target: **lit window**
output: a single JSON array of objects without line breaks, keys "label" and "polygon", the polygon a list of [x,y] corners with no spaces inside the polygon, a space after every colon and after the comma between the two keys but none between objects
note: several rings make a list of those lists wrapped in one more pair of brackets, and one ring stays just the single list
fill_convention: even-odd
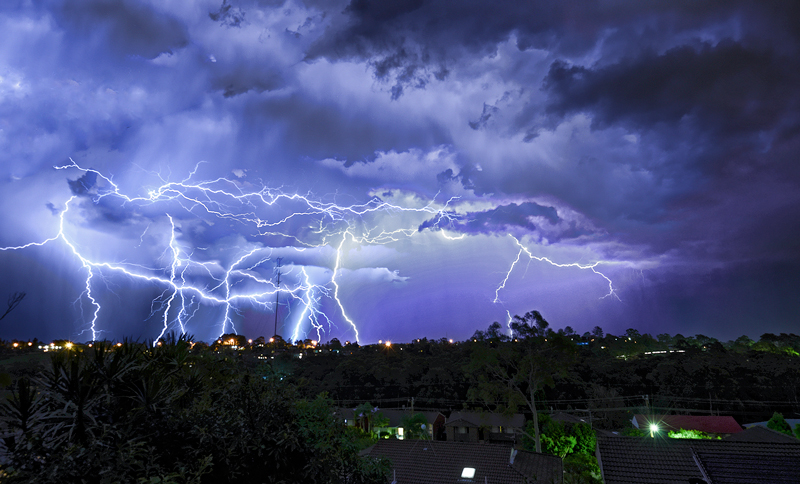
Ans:
[{"label": "lit window", "polygon": [[469,467],[465,467],[462,471],[461,476],[461,478],[468,479],[470,479],[474,478],[476,469],[474,468]]}]

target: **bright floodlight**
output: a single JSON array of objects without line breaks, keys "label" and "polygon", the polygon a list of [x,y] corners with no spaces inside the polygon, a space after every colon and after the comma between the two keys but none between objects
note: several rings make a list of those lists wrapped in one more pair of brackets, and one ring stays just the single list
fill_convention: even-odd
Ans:
[{"label": "bright floodlight", "polygon": [[475,474],[475,469],[476,468],[466,467],[462,470],[461,478],[467,479],[471,479],[474,478]]},{"label": "bright floodlight", "polygon": [[657,432],[659,429],[658,425],[656,424],[650,424],[650,431],[653,432]]}]

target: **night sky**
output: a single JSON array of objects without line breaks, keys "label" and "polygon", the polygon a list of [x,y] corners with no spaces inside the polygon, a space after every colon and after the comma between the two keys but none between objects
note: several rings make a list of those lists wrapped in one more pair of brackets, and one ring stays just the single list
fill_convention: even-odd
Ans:
[{"label": "night sky", "polygon": [[28,297],[0,323],[2,338],[155,338],[164,331],[185,331],[204,341],[233,330],[251,337],[273,334],[277,259],[281,257],[278,332],[288,339],[304,338],[408,341],[417,337],[464,339],[493,323],[537,308],[555,329],[570,325],[581,334],[597,326],[617,335],[629,328],[652,333],[704,334],[723,339],[800,330],[800,3],[792,1],[618,1],[256,0],[5,0],[0,5],[0,244],[0,310],[8,294],[24,290]]}]

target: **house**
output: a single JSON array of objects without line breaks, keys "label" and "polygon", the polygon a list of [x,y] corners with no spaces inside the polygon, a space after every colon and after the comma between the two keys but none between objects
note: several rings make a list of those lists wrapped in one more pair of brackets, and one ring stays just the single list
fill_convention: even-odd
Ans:
[{"label": "house", "polygon": [[651,438],[643,437],[598,437],[596,454],[605,484],[660,484],[693,483],[697,484],[764,483],[800,483],[800,442],[751,442],[710,439],[674,439],[662,437]]},{"label": "house", "polygon": [[493,443],[499,443],[514,444],[520,431],[524,430],[525,420],[523,414],[516,414],[509,416],[497,413],[481,412],[453,412],[445,424],[445,430],[448,441],[465,442],[476,442],[483,441]]},{"label": "house", "polygon": [[444,432],[445,416],[437,411],[416,411],[412,412],[408,409],[380,409],[376,408],[367,417],[368,421],[362,417],[355,415],[355,410],[350,408],[341,408],[336,411],[337,415],[344,420],[345,424],[349,426],[355,426],[361,428],[363,421],[375,433],[383,438],[389,438],[393,437],[402,440],[404,437],[403,420],[411,415],[422,414],[426,419],[425,429],[428,433],[428,438],[440,440],[444,439]]},{"label": "house", "polygon": [[457,484],[473,483],[478,484],[562,484],[563,466],[559,457],[513,449],[506,445],[480,443],[390,439],[382,440],[360,454],[365,457],[384,457],[390,460],[392,464],[388,482],[394,484]]},{"label": "house", "polygon": [[733,417],[729,416],[700,416],[678,415],[648,415],[636,414],[633,418],[632,422],[635,427],[645,431],[651,431],[651,425],[655,425],[659,432],[664,432],[682,430],[694,430],[701,431],[714,436],[723,436],[740,432],[743,430]]}]

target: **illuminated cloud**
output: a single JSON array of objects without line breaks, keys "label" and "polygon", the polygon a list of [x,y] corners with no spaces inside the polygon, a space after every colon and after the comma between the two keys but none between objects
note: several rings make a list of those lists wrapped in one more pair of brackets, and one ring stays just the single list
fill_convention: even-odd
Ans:
[{"label": "illuminated cloud", "polygon": [[[287,335],[306,317],[300,333],[351,337],[353,331],[331,294],[336,271],[340,302],[367,340],[451,336],[462,338],[508,315],[538,308],[553,325],[621,332],[632,326],[644,331],[759,336],[758,331],[789,331],[800,314],[788,295],[799,285],[800,168],[795,159],[800,146],[800,44],[797,5],[780,2],[503,2],[423,0],[283,1],[230,0],[185,2],[44,0],[39,2],[7,2],[0,6],[0,28],[6,35],[0,46],[0,247],[16,247],[53,238],[72,195],[64,231],[81,254],[170,279],[174,250],[197,263],[182,265],[189,282],[220,295],[219,280],[243,254],[257,250],[231,290],[251,291],[273,275],[277,257],[283,257],[286,284],[299,290],[285,301]],[[84,296],[87,269],[62,241],[0,253],[0,292],[28,291],[26,301],[9,317],[6,337],[71,337],[86,330],[92,306]],[[94,271],[92,291],[103,308],[98,323],[104,337],[153,337],[178,317],[163,284],[146,284],[106,268]],[[229,320],[247,334],[268,332],[263,322],[273,314],[271,295],[233,309]],[[198,310],[186,328],[204,338],[216,337],[225,308],[195,300]],[[169,183],[196,184],[221,179],[207,186],[232,193],[261,193],[265,198],[246,200],[190,188],[174,199],[157,190]],[[298,199],[267,203],[280,193],[301,195],[317,204],[315,209]],[[71,160],[107,178],[77,169],[53,170]],[[103,195],[112,181],[129,200]],[[331,317],[321,334],[311,320],[324,314]],[[590,265],[613,281],[614,297],[607,297],[608,283]],[[320,313],[302,313],[313,297]],[[353,211],[325,211],[331,207],[354,207]],[[159,203],[146,202],[155,190]]]}]

